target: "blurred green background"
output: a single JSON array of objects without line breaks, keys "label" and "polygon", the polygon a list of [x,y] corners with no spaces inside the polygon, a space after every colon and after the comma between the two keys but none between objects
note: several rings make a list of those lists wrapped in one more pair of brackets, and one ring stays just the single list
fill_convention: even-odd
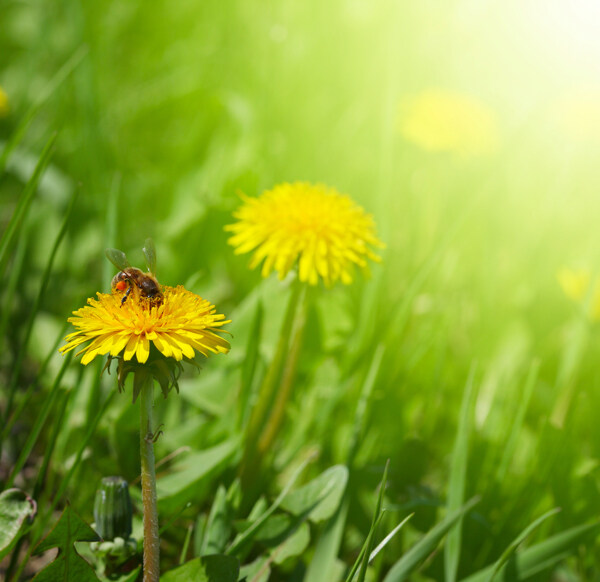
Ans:
[{"label": "blurred green background", "polygon": [[[374,491],[387,457],[391,459],[388,499],[397,516],[416,510],[411,529],[426,531],[445,502],[449,465],[465,383],[473,365],[477,390],[466,496],[483,495],[475,517],[465,521],[460,572],[465,575],[493,561],[520,531],[550,507],[563,510],[540,528],[539,539],[597,517],[600,510],[598,330],[589,305],[595,305],[600,201],[600,42],[594,27],[600,11],[592,2],[382,0],[171,2],[0,1],[0,84],[9,104],[0,108],[0,148],[21,131],[22,138],[9,156],[0,183],[0,228],[5,229],[46,141],[57,131],[55,151],[32,205],[2,287],[14,274],[16,294],[0,293],[5,324],[0,357],[5,382],[22,347],[26,320],[72,193],[79,195],[36,320],[20,381],[24,386],[35,374],[70,313],[98,290],[106,291],[114,269],[103,256],[107,245],[124,249],[133,265],[143,266],[141,247],[149,235],[157,245],[159,281],[169,285],[183,284],[216,304],[231,320],[232,354],[207,362],[201,376],[190,375],[182,382],[182,398],[161,403],[167,429],[157,457],[187,444],[200,450],[229,434],[256,296],[264,297],[265,320],[260,349],[265,363],[272,354],[287,293],[286,286],[248,270],[248,256],[234,256],[223,229],[240,203],[239,191],[254,196],[278,183],[300,180],[326,183],[347,194],[373,214],[386,249],[369,278],[319,293],[309,324],[298,381],[272,468],[279,474],[302,451],[318,449],[320,469],[344,461],[361,386],[378,345],[383,352],[353,475],[350,517],[341,556],[350,562],[369,526]],[[99,429],[107,440],[92,445],[79,477],[92,483],[117,470],[130,480],[136,476],[136,430],[124,439],[131,412],[123,396]],[[70,435],[84,432],[98,397],[90,386],[100,369],[91,365],[69,407]],[[590,580],[600,564],[589,544],[566,566],[570,579]],[[581,269],[579,292],[565,292],[556,274],[563,268]],[[69,496],[85,517],[93,485],[76,494],[71,484]],[[424,570],[423,579],[442,580],[441,553]],[[2,461],[8,465],[28,431],[26,421]],[[65,435],[59,457],[68,461],[72,445]],[[383,572],[406,541],[380,563]],[[111,391],[113,377],[103,377],[102,390]],[[58,354],[49,363],[54,374],[62,362]],[[71,383],[82,372],[73,362]]]}]

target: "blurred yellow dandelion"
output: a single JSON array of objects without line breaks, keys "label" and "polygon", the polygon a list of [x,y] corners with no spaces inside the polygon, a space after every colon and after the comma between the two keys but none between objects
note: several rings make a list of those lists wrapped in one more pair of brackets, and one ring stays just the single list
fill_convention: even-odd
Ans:
[{"label": "blurred yellow dandelion", "polygon": [[9,103],[8,96],[1,86],[0,88],[0,117],[2,117],[8,114],[9,110]]},{"label": "blurred yellow dandelion", "polygon": [[367,259],[380,262],[380,257],[372,251],[370,247],[384,247],[375,234],[375,224],[372,216],[368,214],[349,197],[328,186],[303,182],[279,184],[257,198],[243,197],[244,204],[233,214],[239,221],[224,228],[235,234],[227,241],[236,248],[235,253],[240,254],[254,251],[249,268],[254,268],[262,263],[261,273],[265,278],[275,269],[281,279],[298,263],[299,280],[315,286],[320,277],[328,287],[340,280],[346,284],[352,283],[354,267],[367,268]]},{"label": "blurred yellow dandelion", "polygon": [[494,150],[497,142],[497,128],[496,117],[492,109],[472,97],[441,90],[427,90],[411,98],[406,99],[399,105],[398,126],[401,133],[407,140],[428,151],[443,151],[455,153],[465,157],[489,153]]},{"label": "blurred yellow dandelion", "polygon": [[585,269],[578,269],[562,268],[557,274],[558,281],[563,291],[568,298],[584,306],[590,318],[594,321],[600,320],[600,279],[596,278],[592,281],[591,273]]},{"label": "blurred yellow dandelion", "polygon": [[131,297],[122,304],[122,293],[107,294],[97,293],[98,299],[88,298],[88,305],[74,312],[69,321],[78,329],[64,338],[67,344],[59,349],[63,354],[91,340],[91,343],[76,354],[83,354],[82,363],[86,365],[99,355],[121,356],[126,362],[135,356],[141,365],[149,360],[152,344],[165,357],[180,361],[184,358],[193,359],[196,351],[208,357],[209,353],[228,353],[230,344],[217,333],[225,333],[220,327],[228,322],[224,315],[216,314],[216,308],[208,301],[180,286],[174,287],[164,286],[163,291],[163,301],[158,304],[142,297]]}]

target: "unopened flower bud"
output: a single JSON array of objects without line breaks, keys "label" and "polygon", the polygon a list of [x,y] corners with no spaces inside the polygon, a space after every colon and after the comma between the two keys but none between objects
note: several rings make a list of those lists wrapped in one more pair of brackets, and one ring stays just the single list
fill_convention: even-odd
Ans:
[{"label": "unopened flower bud", "polygon": [[96,530],[105,541],[111,541],[118,537],[126,540],[130,537],[132,530],[132,506],[127,482],[121,477],[103,477],[100,488],[96,492],[94,508],[94,514]]}]

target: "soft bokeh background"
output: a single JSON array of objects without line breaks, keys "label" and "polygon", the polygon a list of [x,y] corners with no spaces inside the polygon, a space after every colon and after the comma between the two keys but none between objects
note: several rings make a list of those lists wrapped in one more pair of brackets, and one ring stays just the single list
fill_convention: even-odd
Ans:
[{"label": "soft bokeh background", "polygon": [[[303,451],[318,449],[320,467],[343,461],[360,386],[378,345],[384,352],[358,457],[345,553],[351,557],[369,524],[372,497],[386,458],[392,459],[388,499],[398,514],[416,507],[412,528],[427,530],[444,500],[461,399],[469,370],[474,366],[478,394],[466,496],[483,495],[476,517],[466,522],[461,572],[467,574],[497,558],[512,538],[546,510],[559,505],[563,511],[541,528],[540,538],[597,517],[599,511],[600,401],[593,279],[599,271],[598,217],[600,212],[600,42],[595,28],[600,10],[592,1],[474,0],[395,2],[384,0],[170,2],[0,2],[0,81],[7,103],[0,99],[0,141],[6,144],[34,106],[38,107],[0,181],[0,223],[4,230],[46,141],[58,131],[54,155],[34,200],[20,248],[24,256],[14,298],[1,297],[7,318],[1,360],[7,370],[18,353],[28,311],[72,192],[80,193],[35,325],[23,375],[33,375],[71,310],[107,286],[114,269],[103,256],[106,245],[124,249],[133,264],[141,265],[143,239],[152,235],[158,248],[158,280],[171,285],[182,283],[214,302],[232,319],[233,349],[226,362],[207,362],[205,384],[195,375],[184,381],[181,399],[164,402],[165,423],[184,421],[158,445],[163,455],[188,442],[200,449],[226,434],[252,314],[252,298],[263,293],[266,313],[261,349],[266,361],[272,352],[287,290],[247,269],[248,257],[234,256],[223,228],[240,202],[238,192],[254,195],[282,181],[306,180],[334,185],[374,214],[385,248],[383,265],[373,265],[371,278],[319,293],[286,431],[281,437],[279,470]],[[113,461],[128,480],[136,477],[136,445],[114,435],[136,415],[120,403],[103,430],[107,440],[81,469],[82,478],[97,480]],[[68,423],[82,433],[94,407],[93,390],[81,390],[75,398]],[[569,566],[583,580],[595,567],[590,548]],[[441,580],[440,555],[427,568],[426,575]],[[76,505],[83,515],[94,490],[89,487]],[[184,414],[183,403],[195,405],[195,421]],[[90,367],[83,379],[90,384],[98,369]],[[69,459],[66,437],[60,454]],[[575,271],[583,274],[573,291]]]}]

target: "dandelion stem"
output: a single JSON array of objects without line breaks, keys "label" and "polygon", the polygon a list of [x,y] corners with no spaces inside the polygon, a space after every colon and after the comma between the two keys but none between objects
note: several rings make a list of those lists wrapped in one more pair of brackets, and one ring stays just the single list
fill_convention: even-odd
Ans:
[{"label": "dandelion stem", "polygon": [[286,407],[290,397],[295,378],[297,365],[302,346],[308,308],[307,294],[305,294],[305,299],[301,308],[298,313],[292,342],[285,361],[278,390],[275,397],[271,413],[262,432],[258,444],[258,451],[261,456],[265,455],[270,449],[280,429],[285,416]]},{"label": "dandelion stem", "polygon": [[273,403],[287,357],[298,305],[302,294],[306,286],[295,280],[292,287],[290,297],[281,330],[275,354],[270,364],[260,388],[257,401],[251,413],[246,432],[246,445],[241,467],[242,480],[247,484],[258,471],[261,455],[257,447],[258,438],[262,431],[269,411]]},{"label": "dandelion stem", "polygon": [[144,533],[143,550],[143,582],[159,582],[159,547],[160,543],[158,528],[157,502],[154,451],[153,449],[154,439],[152,421],[153,393],[153,380],[151,376],[143,374],[147,377],[141,379],[143,384],[140,393],[140,438],[141,472],[143,511],[143,529]]}]

